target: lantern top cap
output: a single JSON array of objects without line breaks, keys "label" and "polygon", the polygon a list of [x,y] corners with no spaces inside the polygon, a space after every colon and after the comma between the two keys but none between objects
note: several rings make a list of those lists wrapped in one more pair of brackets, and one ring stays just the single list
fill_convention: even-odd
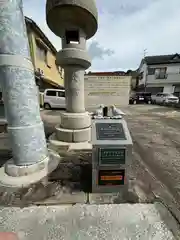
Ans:
[{"label": "lantern top cap", "polygon": [[71,27],[76,27],[82,29],[86,35],[87,39],[91,38],[96,32],[98,27],[97,24],[98,18],[98,14],[95,2],[94,0],[47,0],[46,5],[46,17],[47,23],[52,32],[54,32],[57,36],[62,37],[63,35],[64,30],[66,30]]}]

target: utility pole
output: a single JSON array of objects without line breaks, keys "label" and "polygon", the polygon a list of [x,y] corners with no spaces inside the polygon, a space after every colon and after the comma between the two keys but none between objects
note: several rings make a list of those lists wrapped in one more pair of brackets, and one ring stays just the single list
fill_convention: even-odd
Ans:
[{"label": "utility pole", "polygon": [[[45,136],[43,123],[41,119],[36,85],[35,82],[34,70],[29,51],[29,47],[23,11],[22,0],[0,0],[0,35],[1,39],[0,44],[0,77],[2,88],[4,102],[7,121],[8,123],[8,133],[13,155],[13,159],[5,165],[5,171],[4,180],[0,179],[0,180],[16,185],[16,180],[18,177],[23,176],[22,185],[27,184],[29,180],[24,177],[47,167],[47,163],[49,158],[48,153]],[[30,180],[31,183],[41,177],[41,173]],[[8,179],[8,176],[13,177],[14,180]],[[19,180],[17,180],[17,184],[20,184]]]},{"label": "utility pole", "polygon": [[147,49],[144,49],[143,54],[144,52],[144,58],[145,58],[147,53]]},{"label": "utility pole", "polygon": [[[145,75],[145,80],[144,89],[146,93],[146,82],[147,76],[147,72],[145,72],[146,76]],[[147,53],[147,49],[144,49],[144,60],[145,58]]]}]

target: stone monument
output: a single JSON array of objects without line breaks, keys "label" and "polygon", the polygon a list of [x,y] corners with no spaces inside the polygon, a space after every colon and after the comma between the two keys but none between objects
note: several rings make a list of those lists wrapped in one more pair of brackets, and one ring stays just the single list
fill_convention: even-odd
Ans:
[{"label": "stone monument", "polygon": [[66,95],[66,112],[61,114],[61,121],[60,125],[56,127],[54,138],[61,142],[76,143],[88,142],[91,138],[91,118],[85,109],[84,92],[84,71],[90,67],[91,63],[90,59],[86,50],[86,40],[90,39],[97,31],[97,9],[94,0],[47,0],[46,9],[47,23],[52,32],[54,33],[62,39],[62,50],[57,53],[57,64],[64,68],[65,89]]},{"label": "stone monument", "polygon": [[[39,105],[34,75],[34,69],[29,52],[29,47],[24,17],[22,9],[22,0],[3,0],[0,4],[0,22],[1,26],[0,31],[0,76],[5,108],[6,117],[8,124],[8,132],[13,155],[13,159],[7,162],[4,166],[0,168],[0,184],[3,184],[13,186],[24,186],[37,181],[46,176],[47,172],[50,171],[49,160],[55,156],[51,153],[48,153],[45,136],[43,123],[40,116]],[[57,165],[53,162],[54,167]]]}]

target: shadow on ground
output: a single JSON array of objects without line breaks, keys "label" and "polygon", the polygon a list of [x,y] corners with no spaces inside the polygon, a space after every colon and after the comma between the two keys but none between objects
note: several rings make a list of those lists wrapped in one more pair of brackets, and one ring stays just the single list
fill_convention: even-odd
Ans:
[{"label": "shadow on ground", "polygon": [[59,113],[65,112],[65,109],[56,108],[56,109],[51,110],[53,109],[49,110],[46,110],[48,111],[44,113],[47,115],[52,116],[58,116],[61,114]]},{"label": "shadow on ground", "polygon": [[0,150],[0,167],[2,167],[7,161],[8,160],[11,158],[12,158],[12,152],[9,150]]}]

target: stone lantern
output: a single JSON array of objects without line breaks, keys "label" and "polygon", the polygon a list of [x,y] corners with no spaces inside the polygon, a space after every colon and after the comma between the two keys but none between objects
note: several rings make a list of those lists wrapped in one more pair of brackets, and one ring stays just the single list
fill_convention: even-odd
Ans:
[{"label": "stone lantern", "polygon": [[61,123],[56,129],[56,140],[70,143],[75,142],[85,142],[90,140],[91,126],[91,119],[88,113],[85,109],[84,90],[84,72],[92,65],[86,49],[86,40],[90,39],[97,31],[97,9],[94,0],[47,0],[46,9],[47,23],[52,32],[62,39],[62,50],[57,53],[57,64],[64,68],[65,91],[66,97],[66,112],[61,114]]}]

